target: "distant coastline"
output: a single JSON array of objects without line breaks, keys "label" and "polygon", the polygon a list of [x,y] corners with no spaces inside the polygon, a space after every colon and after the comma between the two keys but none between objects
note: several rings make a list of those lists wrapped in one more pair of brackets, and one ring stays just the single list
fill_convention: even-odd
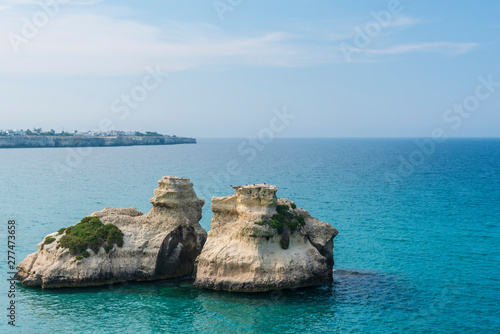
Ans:
[{"label": "distant coastline", "polygon": [[67,136],[25,136],[0,136],[0,148],[32,148],[55,147],[108,147],[125,146],[148,145],[165,145],[188,144],[196,144],[196,138],[169,136],[88,136],[81,136],[77,135]]}]

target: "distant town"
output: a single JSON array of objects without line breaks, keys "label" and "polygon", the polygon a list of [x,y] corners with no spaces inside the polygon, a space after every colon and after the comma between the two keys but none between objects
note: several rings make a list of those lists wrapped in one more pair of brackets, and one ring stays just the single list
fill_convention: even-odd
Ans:
[{"label": "distant town", "polygon": [[148,137],[157,137],[162,136],[176,138],[176,135],[166,135],[160,134],[156,132],[147,131],[144,133],[137,131],[92,131],[80,132],[76,130],[73,132],[67,132],[63,131],[58,133],[52,129],[49,131],[43,131],[42,128],[34,128],[31,130],[10,130],[4,130],[0,129],[0,136],[55,136],[68,137],[72,136],[91,137],[112,137],[125,136]]}]

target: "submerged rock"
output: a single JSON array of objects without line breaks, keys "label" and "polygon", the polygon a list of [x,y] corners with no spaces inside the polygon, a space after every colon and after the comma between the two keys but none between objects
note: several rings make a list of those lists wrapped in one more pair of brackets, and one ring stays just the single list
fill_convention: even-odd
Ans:
[{"label": "submerged rock", "polygon": [[102,223],[115,225],[123,234],[123,243],[121,247],[116,243],[107,249],[103,245],[94,252],[90,248],[80,255],[71,252],[59,243],[69,230],[64,230],[61,234],[57,232],[48,235],[38,246],[38,251],[29,255],[19,264],[16,279],[29,286],[40,286],[47,288],[93,286],[128,281],[152,280],[190,276],[193,272],[195,259],[200,253],[205,242],[207,233],[199,224],[204,200],[197,197],[189,179],[174,177],[163,177],[159,182],[159,188],[155,190],[154,196],[150,201],[153,205],[152,210],[145,215],[133,208],[106,208],[89,216],[99,218]]},{"label": "submerged rock", "polygon": [[236,195],[212,198],[212,210],[214,214],[206,243],[197,261],[197,270],[194,284],[199,287],[220,290],[253,292],[302,287],[332,281],[333,261],[333,239],[338,233],[334,227],[313,217],[306,211],[297,207],[294,202],[287,199],[276,199],[277,186],[259,185],[234,187]]}]

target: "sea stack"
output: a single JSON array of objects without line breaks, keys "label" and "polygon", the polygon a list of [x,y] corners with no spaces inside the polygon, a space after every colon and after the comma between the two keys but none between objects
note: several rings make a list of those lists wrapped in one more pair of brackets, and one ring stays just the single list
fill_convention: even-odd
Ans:
[{"label": "sea stack", "polygon": [[199,224],[204,200],[197,197],[189,179],[174,177],[163,177],[159,182],[159,188],[154,191],[154,196],[150,201],[154,207],[145,215],[133,208],[107,208],[93,213],[78,224],[48,235],[38,246],[38,251],[29,255],[19,264],[16,279],[28,286],[39,286],[47,288],[94,286],[129,281],[140,281],[184,277],[192,274],[195,260],[200,253],[206,239],[206,232]]},{"label": "sea stack", "polygon": [[332,281],[333,261],[333,239],[338,233],[334,227],[313,217],[306,211],[296,206],[293,201],[276,198],[277,186],[259,184],[257,185],[235,186],[235,195],[224,197],[213,197],[212,204],[213,218],[205,245],[197,260],[197,270],[194,284],[199,287],[220,290],[248,292],[260,292],[281,289],[288,289],[309,286]]}]

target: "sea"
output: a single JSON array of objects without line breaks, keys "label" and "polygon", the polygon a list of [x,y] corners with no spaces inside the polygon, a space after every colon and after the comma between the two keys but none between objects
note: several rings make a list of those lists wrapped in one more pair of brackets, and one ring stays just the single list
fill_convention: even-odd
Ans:
[{"label": "sea", "polygon": [[[0,149],[0,264],[0,333],[500,333],[500,139],[449,139],[439,142],[423,138],[338,139],[334,138],[300,139],[202,139],[191,145],[77,148]],[[319,219],[335,226],[339,232],[335,240],[334,282],[307,288],[251,294],[203,290],[193,287],[190,279],[109,285],[91,288],[43,290],[9,283],[9,260],[19,263],[50,233],[79,222],[84,216],[107,207],[135,207],[145,213],[151,209],[150,199],[159,179],[169,175],[190,178],[197,195],[205,199],[201,226],[210,230],[212,196],[227,196],[234,193],[231,185],[266,183],[278,186],[278,197],[290,199]],[[15,246],[10,248],[7,237],[15,224]],[[14,326],[8,324],[12,309],[14,304]]]}]

